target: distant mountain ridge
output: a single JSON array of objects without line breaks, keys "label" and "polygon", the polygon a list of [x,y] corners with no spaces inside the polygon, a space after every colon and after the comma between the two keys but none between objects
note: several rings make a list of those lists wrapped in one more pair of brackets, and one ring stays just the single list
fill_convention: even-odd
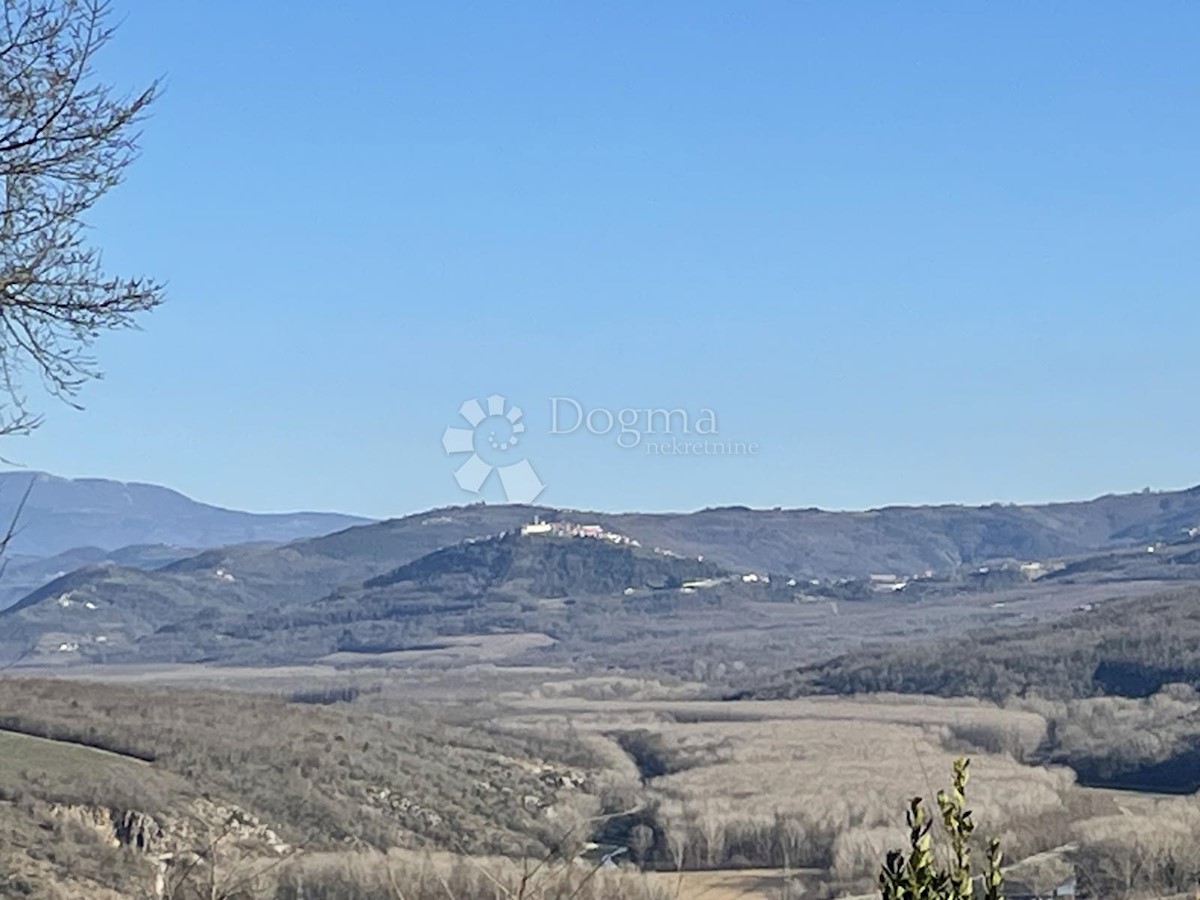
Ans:
[{"label": "distant mountain ridge", "polygon": [[865,510],[710,508],[690,513],[606,513],[510,505],[473,505],[432,510],[379,523],[349,514],[314,512],[259,514],[228,510],[195,501],[166,487],[92,479],[65,479],[42,473],[0,472],[0,525],[12,514],[31,478],[35,481],[10,553],[46,557],[87,546],[110,551],[139,544],[214,549],[254,543],[283,543],[325,536],[320,553],[332,559],[359,559],[397,566],[458,540],[498,533],[534,516],[596,523],[654,545],[692,556],[708,554],[731,568],[811,574],[820,577],[861,577],[874,572],[916,573],[1000,558],[1037,559],[1119,548],[1141,541],[1174,538],[1183,529],[1200,525],[1200,486],[1178,491],[1106,495],[1092,500],[1043,504],[896,506]]},{"label": "distant mountain ridge", "polygon": [[[594,526],[636,541],[649,555],[661,550],[696,563],[711,563],[730,573],[772,575],[771,583],[790,601],[789,585],[806,585],[816,578],[832,599],[850,597],[837,583],[886,572],[899,583],[928,570],[952,574],[1007,560],[1060,560],[1128,550],[1147,543],[1173,540],[1191,528],[1200,534],[1200,487],[1182,491],[1111,495],[1088,501],[1043,505],[896,507],[858,512],[791,509],[711,508],[688,514],[598,513],[528,506],[475,504],[440,509],[283,543],[234,543],[186,554],[161,546],[143,546],[122,551],[72,551],[46,572],[56,580],[27,587],[17,607],[0,613],[0,657],[39,647],[53,651],[105,637],[106,654],[127,651],[156,632],[179,635],[179,651],[186,650],[187,635],[202,634],[201,620],[237,623],[243,639],[271,643],[273,622],[291,621],[292,613],[349,593],[370,604],[393,594],[388,578],[404,581],[403,594],[423,609],[419,633],[436,634],[438,616],[476,602],[460,593],[475,594],[473,576],[447,575],[444,563],[457,556],[474,573],[491,571],[481,553],[502,561],[504,544],[439,552],[459,544],[509,534],[534,521]],[[641,575],[608,565],[618,557],[593,553],[555,557],[552,551],[539,557],[537,580],[529,584],[529,597],[614,591],[642,582]],[[81,503],[66,508],[74,515],[114,521],[113,496],[137,506],[143,488],[169,496],[171,507],[192,516],[213,511],[165,489],[84,482],[82,488],[110,501],[80,513]],[[1177,564],[1171,571],[1150,565],[1150,555],[1136,565],[1154,579],[1193,577]],[[436,586],[418,587],[422,561],[443,574]],[[254,532],[256,515],[215,511],[235,518],[236,526]],[[78,501],[77,484],[49,478],[48,484]],[[665,608],[659,599],[641,608],[651,622]],[[353,603],[337,606],[347,624],[359,618]],[[137,514],[139,536],[148,529],[144,505]],[[504,628],[503,623],[484,616],[488,629]],[[508,621],[531,623],[526,610]],[[166,520],[154,526],[164,531],[179,527]],[[677,600],[685,605],[701,596],[685,594]],[[63,572],[70,559],[85,567]],[[275,646],[276,657],[286,657],[287,647]],[[95,533],[79,544],[97,545]],[[218,645],[223,639],[219,629],[210,633]],[[332,516],[335,526],[352,517]],[[616,603],[609,612],[630,608]]]},{"label": "distant mountain ridge", "polygon": [[743,507],[712,508],[689,514],[628,514],[595,516],[596,521],[648,543],[669,548],[686,555],[707,554],[730,568],[832,577],[859,578],[874,573],[916,574],[929,569],[941,571],[1003,558],[1044,559],[1121,548],[1145,541],[1174,539],[1186,528],[1200,526],[1200,486],[1178,491],[1107,495],[1090,500],[1035,505],[995,504],[979,507],[955,505],[887,507],[862,511],[829,511],[818,509],[753,510]]},{"label": "distant mountain ridge", "polygon": [[6,528],[31,482],[32,486],[18,525],[18,531],[9,549],[11,553],[47,557],[85,546],[110,551],[133,545],[159,545],[199,548],[254,542],[288,542],[370,522],[367,518],[337,513],[311,512],[264,514],[235,511],[195,501],[174,490],[154,485],[91,478],[67,479],[40,472],[16,471],[0,473],[0,528]]}]

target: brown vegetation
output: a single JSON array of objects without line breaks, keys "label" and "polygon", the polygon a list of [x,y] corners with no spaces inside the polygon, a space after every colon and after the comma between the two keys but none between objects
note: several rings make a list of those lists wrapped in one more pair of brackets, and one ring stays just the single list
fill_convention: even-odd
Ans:
[{"label": "brown vegetation", "polygon": [[[607,852],[627,847],[617,861],[650,870],[648,882],[627,882],[620,890],[705,890],[733,879],[753,896],[770,885],[807,897],[865,889],[903,824],[896,812],[914,795],[933,800],[930,776],[967,750],[975,757],[975,814],[984,833],[998,835],[1013,860],[1050,855],[1062,866],[1070,847],[1081,869],[1114,896],[1189,879],[1182,848],[1200,841],[1191,800],[1140,805],[1136,840],[1121,830],[1122,796],[1077,787],[1069,771],[1027,764],[1058,733],[1069,736],[1067,706],[1027,700],[1006,709],[974,701],[890,697],[737,703],[680,699],[688,686],[617,677],[580,679],[544,670],[512,671],[483,668],[472,674],[295,671],[289,675],[225,672],[275,696],[170,691],[66,682],[0,680],[0,704],[22,729],[152,758],[151,764],[55,740],[52,754],[26,751],[10,771],[8,815],[50,824],[59,868],[45,878],[76,878],[129,856],[79,829],[83,814],[62,812],[111,801],[151,812],[172,841],[198,855],[229,820],[259,822],[191,872],[193,882],[238,884],[255,899],[295,896],[301,882],[306,896],[386,898],[391,876],[402,877],[404,896],[446,896],[442,880],[465,896],[512,897],[520,890],[523,858],[538,871],[541,897],[589,871]],[[1110,710],[1086,700],[1077,740],[1085,747],[1113,720],[1134,733],[1142,723],[1161,731],[1189,708],[1189,697],[1179,693]],[[49,872],[45,844],[20,848],[21,866]],[[148,884],[155,873],[134,856],[130,876]],[[227,802],[223,812],[198,806],[201,792]],[[264,835],[270,826],[289,849],[280,853]],[[430,868],[425,847],[445,861],[441,868]],[[64,777],[87,768],[94,780]],[[580,898],[606,883],[587,881]],[[9,748],[36,738],[8,736]]]}]

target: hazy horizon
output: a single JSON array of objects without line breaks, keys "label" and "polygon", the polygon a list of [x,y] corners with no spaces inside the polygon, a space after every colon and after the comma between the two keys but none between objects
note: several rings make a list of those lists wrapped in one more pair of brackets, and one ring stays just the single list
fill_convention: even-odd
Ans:
[{"label": "hazy horizon", "polygon": [[[1200,211],[1193,161],[1200,153],[1192,101],[1200,84],[1188,37],[1200,23],[1200,7],[1134,8],[1111,3],[1029,7],[771,4],[751,12],[711,3],[645,8],[442,9],[365,2],[352,10],[302,5],[289,15],[219,1],[199,7],[117,5],[121,29],[97,62],[121,90],[163,74],[168,89],[144,127],[143,152],[124,184],[96,209],[93,232],[113,268],[162,274],[169,299],[131,331],[102,336],[96,352],[107,378],[84,389],[82,413],[34,394],[46,423],[33,437],[8,440],[3,456],[30,468],[162,483],[219,505],[278,510],[294,503],[378,515],[470,501],[441,442],[464,401],[500,393],[525,411],[521,448],[554,506],[677,509],[731,504],[861,508],[902,503],[1031,501],[1193,483],[1200,421],[1188,413],[1200,262],[1189,246]],[[553,397],[572,398],[583,409],[712,409],[723,440],[758,446],[756,454],[655,457],[583,431],[551,435]],[[494,478],[482,496],[503,499]]]},{"label": "hazy horizon", "polygon": [[840,513],[869,512],[892,508],[937,507],[947,506],[984,507],[997,504],[1017,507],[1054,505],[1092,501],[1106,496],[1139,494],[1148,490],[1155,494],[1183,492],[1200,487],[1200,482],[1171,486],[1145,486],[1137,489],[1103,491],[1082,496],[1013,500],[987,500],[976,502],[952,500],[913,503],[899,502],[857,507],[838,507],[807,505],[729,503],[670,508],[584,506],[559,504],[539,499],[529,505],[498,499],[480,501],[470,499],[396,511],[382,515],[374,515],[351,509],[325,508],[299,503],[285,507],[264,509],[235,504],[229,505],[191,494],[173,485],[147,481],[143,479],[119,479],[96,475],[75,475],[39,470],[15,468],[0,471],[0,475],[42,475],[74,481],[97,480],[164,488],[183,495],[189,499],[212,507],[263,515],[283,515],[309,512],[338,514],[376,520],[394,519],[446,509],[463,507],[482,502],[488,505],[528,505],[570,511],[605,513],[686,514],[714,508],[746,507],[756,510],[769,510],[780,508],[787,510],[819,509],[823,512]]}]

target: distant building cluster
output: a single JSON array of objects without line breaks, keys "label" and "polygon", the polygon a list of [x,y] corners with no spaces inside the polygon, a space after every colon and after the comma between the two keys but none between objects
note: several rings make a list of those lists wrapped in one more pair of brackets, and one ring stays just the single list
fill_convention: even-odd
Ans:
[{"label": "distant building cluster", "polygon": [[534,522],[521,526],[522,536],[547,535],[556,537],[587,538],[606,540],[612,543],[631,546],[640,546],[639,542],[625,535],[609,531],[597,524],[581,524],[569,522],[543,522],[536,518]]}]

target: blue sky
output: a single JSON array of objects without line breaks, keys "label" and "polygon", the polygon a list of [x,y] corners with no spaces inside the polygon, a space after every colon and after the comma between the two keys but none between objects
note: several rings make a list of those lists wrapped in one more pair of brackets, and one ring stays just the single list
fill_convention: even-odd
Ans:
[{"label": "blue sky", "polygon": [[[124,3],[119,36],[97,67],[124,88],[165,74],[168,88],[146,128],[143,157],[92,220],[111,269],[167,278],[171,299],[136,331],[105,338],[97,350],[108,377],[86,389],[82,413],[46,400],[47,423],[35,437],[8,440],[4,457],[45,471],[165,483],[211,503],[254,509],[330,508],[383,516],[466,500],[440,441],[464,400],[500,392],[526,410],[522,450],[547,486],[541,499],[556,505],[613,509],[686,509],[729,503],[850,508],[898,503],[1028,501],[1200,483],[1200,417],[1194,413],[1200,218],[1200,69],[1194,64],[1200,5],[1181,3],[446,3]],[[760,445],[754,457],[664,457],[616,447],[612,435],[548,435],[550,397],[574,397],[586,409],[713,409],[722,438]]]}]

